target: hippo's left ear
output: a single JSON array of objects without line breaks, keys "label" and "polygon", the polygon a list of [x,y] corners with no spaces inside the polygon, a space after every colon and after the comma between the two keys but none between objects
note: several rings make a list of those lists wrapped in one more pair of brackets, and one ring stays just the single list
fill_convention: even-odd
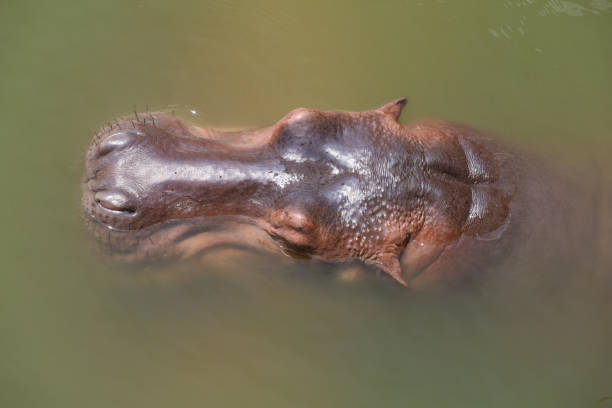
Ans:
[{"label": "hippo's left ear", "polygon": [[384,114],[392,116],[396,120],[398,120],[400,116],[403,109],[407,102],[407,98],[403,97],[388,103],[376,109],[376,111],[384,113]]}]

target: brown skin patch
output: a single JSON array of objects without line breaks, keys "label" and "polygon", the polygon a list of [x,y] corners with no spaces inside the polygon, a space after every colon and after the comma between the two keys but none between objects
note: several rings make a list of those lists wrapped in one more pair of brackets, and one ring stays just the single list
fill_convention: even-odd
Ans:
[{"label": "brown skin patch", "polygon": [[407,99],[401,98],[369,112],[325,112],[302,108],[292,111],[273,126],[254,131],[222,132],[193,126],[160,112],[122,120],[96,134],[87,152],[83,199],[84,212],[94,235],[125,259],[192,256],[213,247],[238,247],[334,262],[359,261],[375,266],[404,286],[423,286],[460,279],[472,265],[487,258],[487,248],[507,239],[512,229],[508,224],[516,181],[501,177],[500,167],[509,164],[508,154],[498,159],[499,148],[470,128],[432,119],[403,126],[397,122]]}]

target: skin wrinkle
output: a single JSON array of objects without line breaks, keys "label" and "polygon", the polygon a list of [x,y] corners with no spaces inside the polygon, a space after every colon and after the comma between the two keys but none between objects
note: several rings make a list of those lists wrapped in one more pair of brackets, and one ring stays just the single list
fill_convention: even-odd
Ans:
[{"label": "skin wrinkle", "polygon": [[[266,251],[281,246],[286,252],[334,262],[357,260],[377,266],[402,284],[407,284],[402,277],[420,278],[432,264],[440,263],[448,245],[455,245],[466,231],[476,235],[496,230],[504,221],[499,214],[490,215],[488,208],[472,207],[480,203],[489,208],[493,200],[503,200],[508,198],[490,189],[489,166],[496,166],[496,162],[485,163],[492,154],[473,131],[447,122],[429,121],[402,126],[396,121],[406,100],[400,99],[371,112],[324,112],[302,108],[291,111],[274,126],[250,132],[220,132],[192,127],[175,117],[152,112],[148,121],[130,119],[118,121],[115,127],[97,132],[87,153],[82,205],[95,236],[97,228],[105,230],[107,246],[116,250],[150,256],[203,251],[209,245],[241,245],[231,234],[241,231],[253,237],[254,225],[267,233],[263,238],[253,239],[252,246]],[[160,237],[145,248],[141,239],[154,236]],[[181,235],[173,235],[173,221],[181,226]],[[202,227],[221,221],[216,232]],[[472,200],[475,185],[486,190],[477,192],[479,200]],[[468,153],[483,155],[476,161],[468,157]]]}]

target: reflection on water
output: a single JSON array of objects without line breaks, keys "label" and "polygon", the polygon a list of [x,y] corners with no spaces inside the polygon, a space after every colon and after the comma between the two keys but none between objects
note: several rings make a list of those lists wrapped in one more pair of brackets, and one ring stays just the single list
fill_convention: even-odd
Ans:
[{"label": "reflection on water", "polygon": [[588,14],[599,15],[603,12],[609,11],[612,7],[612,2],[605,0],[596,0],[577,2],[562,0],[548,0],[539,11],[539,14],[543,16],[564,14],[570,16],[582,17]]},{"label": "reflection on water", "polygon": [[[612,90],[610,79],[612,15],[609,1],[442,2],[394,1],[282,2],[198,1],[62,2],[7,1],[0,4],[0,103],[5,156],[2,246],[6,254],[0,281],[0,406],[8,406],[348,406],[594,406],[612,391],[612,322],[608,280],[610,223],[602,197],[610,197],[609,169],[587,170],[610,149]],[[517,276],[541,275],[539,259],[526,259],[521,270],[505,271],[504,281],[470,290],[411,294],[375,277],[351,284],[338,280],[333,271],[304,262],[291,269],[267,259],[234,259],[204,268],[191,261],[132,269],[102,262],[93,249],[80,220],[79,200],[82,157],[92,131],[110,117],[130,112],[134,105],[156,109],[175,104],[196,110],[191,119],[217,128],[256,127],[271,123],[296,106],[359,111],[403,95],[410,100],[404,120],[427,116],[456,120],[498,132],[515,143],[584,168],[597,198],[585,214],[604,213],[592,245],[601,247],[597,261],[556,266],[560,276],[592,276],[590,268],[571,269],[582,264],[601,269],[602,279],[513,279]],[[568,201],[576,200],[575,191],[567,191]]]},{"label": "reflection on water", "polygon": [[[544,1],[530,0],[508,0],[503,3],[503,6],[507,11],[502,17],[490,20],[495,25],[488,30],[490,34],[496,38],[509,40],[528,36],[530,30],[529,26],[533,24],[537,26],[541,24],[539,20],[544,17],[572,17],[599,16],[609,19],[609,15],[612,10],[612,3],[608,0],[584,0],[575,2],[563,0],[548,0]],[[536,48],[537,52],[542,52],[541,48]],[[505,22],[500,24],[500,20]]]}]

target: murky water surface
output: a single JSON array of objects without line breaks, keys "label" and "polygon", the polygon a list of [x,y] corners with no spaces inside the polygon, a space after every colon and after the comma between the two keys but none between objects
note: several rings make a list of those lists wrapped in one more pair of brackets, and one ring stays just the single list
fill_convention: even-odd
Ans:
[{"label": "murky water surface", "polygon": [[[92,131],[108,119],[144,107],[190,111],[194,122],[221,127],[254,127],[270,124],[297,105],[323,109],[364,110],[405,94],[410,100],[403,121],[425,116],[457,120],[504,135],[511,142],[550,157],[591,165],[612,152],[612,4],[609,0],[409,1],[130,1],[4,1],[0,3],[0,130],[2,137],[2,267],[0,275],[0,407],[147,407],[188,406],[335,407],[565,407],[612,406],[612,401],[599,400],[612,394],[612,316],[606,284],[555,282],[513,282],[479,290],[413,294],[376,279],[350,284],[339,282],[330,271],[306,263],[290,270],[268,263],[218,265],[207,270],[192,261],[146,269],[126,269],[100,262],[82,225],[79,204],[82,158]],[[522,276],[540,272],[528,259]],[[586,268],[564,272],[585,277],[594,272]],[[592,244],[608,248],[602,237]]]}]

